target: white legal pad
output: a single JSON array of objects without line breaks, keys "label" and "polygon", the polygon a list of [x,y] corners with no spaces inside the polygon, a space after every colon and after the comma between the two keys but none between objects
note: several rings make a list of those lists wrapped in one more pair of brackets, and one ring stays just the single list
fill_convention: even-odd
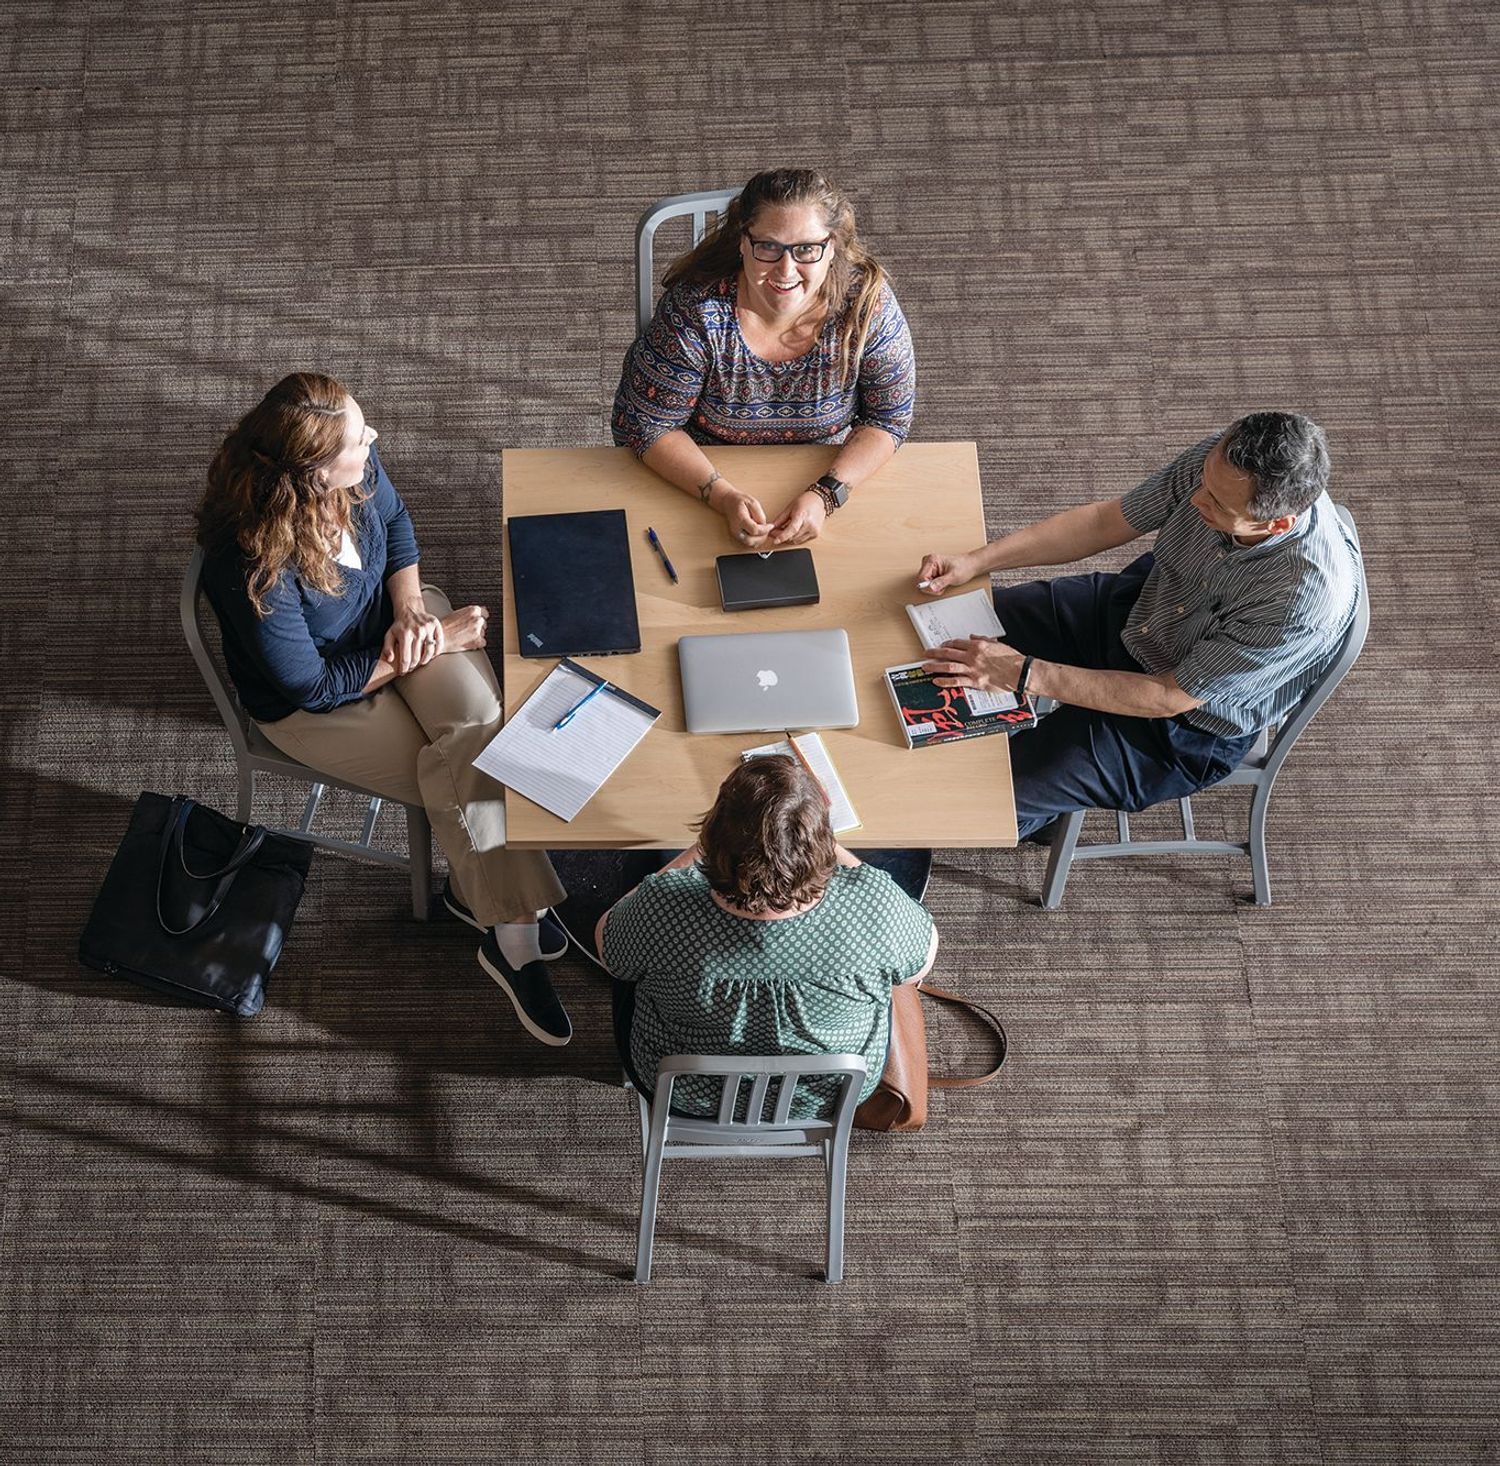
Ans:
[{"label": "white legal pad", "polygon": [[473,762],[483,772],[567,822],[572,820],[609,778],[660,717],[660,711],[610,683],[586,703],[562,729],[554,725],[605,679],[564,657]]}]

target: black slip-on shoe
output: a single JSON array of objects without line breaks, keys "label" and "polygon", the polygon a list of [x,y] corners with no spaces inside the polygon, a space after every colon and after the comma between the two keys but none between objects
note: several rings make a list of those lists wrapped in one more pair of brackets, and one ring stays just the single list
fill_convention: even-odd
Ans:
[{"label": "black slip-on shoe", "polygon": [[480,932],[487,930],[475,917],[471,909],[454,892],[450,878],[445,883],[442,892],[442,903],[450,913]]},{"label": "black slip-on shoe", "polygon": [[[539,944],[541,956],[545,961],[554,961],[565,955],[568,950],[570,940],[566,931],[549,908],[539,920]],[[482,933],[487,930],[474,916],[472,910],[454,893],[450,879],[445,882],[442,894],[442,903],[450,913]]]},{"label": "black slip-on shoe", "polygon": [[539,918],[539,946],[543,960],[554,961],[565,955],[570,947],[570,936],[550,908]]},{"label": "black slip-on shoe", "polygon": [[478,950],[477,959],[482,968],[508,996],[523,1027],[540,1042],[552,1046],[563,1046],[569,1043],[573,1032],[571,1023],[542,962],[531,961],[516,969],[507,962],[500,950],[497,935],[490,929]]}]

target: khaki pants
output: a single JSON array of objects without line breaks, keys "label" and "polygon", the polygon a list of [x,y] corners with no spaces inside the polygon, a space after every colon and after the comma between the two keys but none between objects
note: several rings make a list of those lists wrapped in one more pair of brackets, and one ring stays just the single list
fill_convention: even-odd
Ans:
[{"label": "khaki pants", "polygon": [[[257,725],[272,744],[310,767],[355,782],[391,800],[424,807],[449,865],[454,887],[482,925],[531,920],[537,911],[561,902],[565,894],[544,852],[507,850],[502,786],[473,766],[473,760],[499,730],[503,720],[500,689],[486,653],[447,653],[368,696],[325,713],[296,712],[276,722]],[[424,598],[431,613],[446,616],[453,608],[441,590],[423,585]]]}]

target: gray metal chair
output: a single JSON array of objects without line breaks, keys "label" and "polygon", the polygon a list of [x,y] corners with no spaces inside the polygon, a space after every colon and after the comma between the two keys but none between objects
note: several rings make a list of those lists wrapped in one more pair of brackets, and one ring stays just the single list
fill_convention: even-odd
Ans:
[{"label": "gray metal chair", "polygon": [[[277,832],[307,841],[314,846],[410,871],[413,915],[420,920],[428,919],[432,897],[431,826],[425,810],[419,806],[405,806],[410,856],[374,848],[371,843],[383,798],[366,788],[311,768],[272,746],[240,706],[230,682],[204,637],[203,548],[197,547],[183,577],[179,610],[185,639],[224,724],[235,754],[239,784],[236,817],[241,823],[250,821],[258,775],[269,774],[296,780],[310,786],[298,828],[280,828]],[[312,825],[323,796],[329,786],[351,791],[369,801],[358,841],[313,832]]]},{"label": "gray metal chair", "polygon": [[[1138,855],[1187,853],[1244,854],[1251,860],[1255,905],[1272,904],[1265,839],[1267,810],[1274,782],[1291,748],[1357,659],[1367,637],[1370,616],[1365,576],[1360,562],[1356,610],[1336,657],[1275,731],[1263,731],[1239,767],[1212,789],[1234,786],[1252,786],[1246,841],[1238,842],[1199,839],[1196,834],[1190,797],[1178,800],[1183,828],[1182,839],[1152,840],[1131,839],[1128,813],[1114,810],[1118,839],[1112,843],[1078,844],[1086,810],[1076,810],[1060,818],[1052,838],[1040,905],[1050,911],[1058,908],[1073,862]],[[1358,547],[1358,535],[1353,519],[1346,507],[1335,506]]]},{"label": "gray metal chair", "polygon": [[638,333],[645,330],[653,315],[655,292],[653,256],[654,238],[661,225],[674,218],[692,216],[692,245],[698,244],[706,233],[710,217],[720,216],[741,190],[732,189],[683,194],[662,199],[643,214],[637,226],[636,245],[636,281]]},{"label": "gray metal chair", "polygon": [[[827,1183],[827,1249],[825,1279],[829,1284],[840,1283],[843,1273],[843,1237],[848,1145],[854,1113],[867,1068],[862,1056],[848,1054],[731,1057],[682,1055],[667,1057],[658,1067],[656,1091],[652,1101],[636,1091],[640,1112],[643,1176],[635,1282],[643,1284],[650,1281],[661,1168],[665,1159],[821,1156]],[[723,1077],[719,1114],[715,1120],[689,1118],[670,1114],[674,1084],[682,1075]],[[798,1080],[814,1076],[830,1076],[840,1085],[832,1119],[792,1120],[788,1115]],[[746,1082],[750,1087],[743,1120],[733,1118]],[[771,1119],[762,1118],[770,1094]]]}]

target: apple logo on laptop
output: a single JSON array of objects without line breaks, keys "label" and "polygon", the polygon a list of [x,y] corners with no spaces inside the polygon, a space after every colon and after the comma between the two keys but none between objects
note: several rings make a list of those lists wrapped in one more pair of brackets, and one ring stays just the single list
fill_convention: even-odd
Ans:
[{"label": "apple logo on laptop", "polygon": [[764,669],[757,672],[758,685],[760,690],[765,691],[779,684],[779,678],[774,670]]}]

